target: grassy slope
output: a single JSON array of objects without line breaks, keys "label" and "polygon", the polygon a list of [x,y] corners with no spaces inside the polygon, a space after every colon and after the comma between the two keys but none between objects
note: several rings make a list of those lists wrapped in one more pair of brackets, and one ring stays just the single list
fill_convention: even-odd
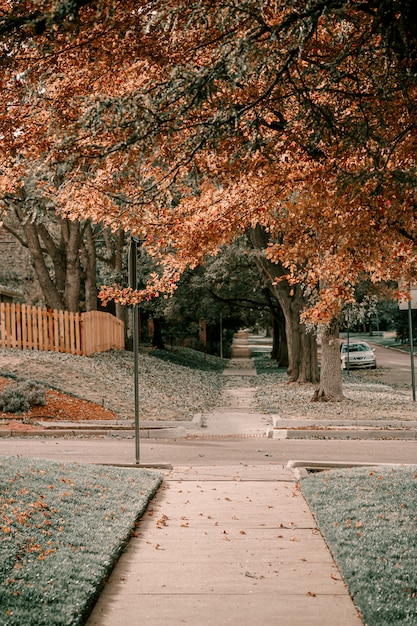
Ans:
[{"label": "grassy slope", "polygon": [[83,624],[96,598],[126,543],[137,521],[162,481],[159,474],[142,470],[52,462],[44,460],[0,457],[0,624],[6,626],[47,626],[58,624],[69,626]]},{"label": "grassy slope", "polygon": [[[19,380],[32,380],[59,391],[100,404],[124,417],[134,417],[134,354],[128,351],[111,351],[84,357],[62,353],[0,348],[0,358],[5,357],[4,365],[0,368],[2,376],[8,375]],[[139,354],[139,390],[141,413],[145,420],[173,419],[191,421],[196,413],[218,406],[225,384],[225,377],[221,374],[228,361],[186,348],[177,348],[169,351],[149,351]]]},{"label": "grassy slope", "polygon": [[417,467],[390,467],[333,470],[309,476],[301,481],[301,489],[315,516],[318,524],[337,563],[367,626],[417,625]]}]

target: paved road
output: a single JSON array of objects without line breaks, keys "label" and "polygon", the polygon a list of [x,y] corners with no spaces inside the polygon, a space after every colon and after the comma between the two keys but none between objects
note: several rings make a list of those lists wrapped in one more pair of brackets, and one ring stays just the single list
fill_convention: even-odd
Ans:
[{"label": "paved road", "polygon": [[[306,462],[334,462],[396,463],[417,464],[417,441],[374,440],[282,440],[249,437],[221,438],[214,437],[205,439],[151,440],[142,441],[140,447],[140,460],[142,464],[170,464],[174,466],[237,465],[241,464],[284,465],[291,460],[302,460]],[[135,464],[135,445],[133,439],[104,438],[95,439],[39,438],[0,438],[0,454],[8,456],[18,455],[67,461],[102,463]]]},{"label": "paved road", "polygon": [[[410,355],[397,349],[385,348],[376,344],[372,344],[372,346],[375,350],[377,361],[377,366],[380,368],[386,368],[389,370],[384,375],[384,382],[391,384],[401,384],[401,383],[409,385],[411,390],[411,360]],[[417,370],[417,358],[415,355],[414,362],[415,370]]]},{"label": "paved road", "polygon": [[[367,342],[374,348],[377,361],[377,370],[352,370],[355,374],[363,372],[364,377],[369,378],[377,382],[395,386],[406,391],[409,390],[412,395],[412,386],[411,361],[410,354],[394,348],[386,348],[377,344],[373,344],[368,338]],[[417,356],[414,356],[414,363],[415,371],[417,374]]]}]

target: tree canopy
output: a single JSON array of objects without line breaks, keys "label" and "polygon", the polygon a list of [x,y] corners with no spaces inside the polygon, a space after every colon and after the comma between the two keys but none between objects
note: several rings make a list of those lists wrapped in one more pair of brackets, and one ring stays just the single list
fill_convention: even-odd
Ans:
[{"label": "tree canopy", "polygon": [[[416,279],[416,127],[417,9],[413,0],[329,0],[153,1],[149,2],[25,1],[3,3],[0,19],[2,58],[2,141],[0,190],[4,198],[19,195],[27,169],[58,209],[73,218],[88,218],[140,235],[166,271],[140,297],[174,287],[182,271],[199,263],[248,229],[260,224],[268,234],[267,258],[285,268],[281,278],[300,285],[309,300],[305,318],[318,323],[329,323],[352,296],[355,285],[365,272],[375,281]],[[123,302],[132,297],[126,289],[118,294]],[[105,297],[117,296],[117,290],[107,289]]]}]

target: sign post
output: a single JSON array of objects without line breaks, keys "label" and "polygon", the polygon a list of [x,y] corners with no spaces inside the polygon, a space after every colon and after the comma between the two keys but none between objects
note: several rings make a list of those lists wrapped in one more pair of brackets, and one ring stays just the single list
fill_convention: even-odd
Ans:
[{"label": "sign post", "polygon": [[407,302],[400,300],[399,305],[399,310],[408,310],[409,332],[410,351],[411,365],[412,394],[413,401],[416,401],[415,369],[414,364],[414,357],[413,334],[412,309],[417,309],[417,290],[414,285],[414,289],[413,286],[410,291],[411,299]]},{"label": "sign post", "polygon": [[412,384],[412,389],[413,401],[416,401],[415,373],[414,362],[413,332],[412,311],[411,300],[408,303],[409,333],[410,341],[411,372]]},{"label": "sign post", "polygon": [[223,326],[222,313],[220,313],[220,358],[223,358]]},{"label": "sign post", "polygon": [[[140,464],[140,432],[139,409],[139,401],[138,350],[139,339],[138,316],[138,306],[134,304],[132,308],[133,340],[134,364],[134,392],[135,414],[135,461],[137,465]],[[137,288],[137,261],[138,239],[131,236],[128,258],[128,278],[129,286],[136,291]]]}]

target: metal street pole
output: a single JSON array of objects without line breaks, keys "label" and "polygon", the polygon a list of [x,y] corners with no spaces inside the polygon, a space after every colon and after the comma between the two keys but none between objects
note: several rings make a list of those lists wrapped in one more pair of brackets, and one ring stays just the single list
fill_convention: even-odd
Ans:
[{"label": "metal street pole", "polygon": [[347,330],[347,372],[349,376],[350,374],[350,320],[349,323]]},{"label": "metal street pole", "polygon": [[220,358],[223,358],[223,328],[222,317],[222,313],[220,313]]},{"label": "metal street pole", "polygon": [[415,376],[414,357],[413,334],[412,311],[413,309],[417,309],[417,285],[413,286],[410,282],[409,286],[410,294],[411,298],[406,301],[405,302],[405,298],[401,298],[398,304],[400,310],[408,310],[409,333],[410,347],[411,371],[412,393],[413,401],[416,401]]},{"label": "metal street pole", "polygon": [[408,307],[409,329],[410,346],[411,368],[412,390],[413,401],[416,401],[415,375],[414,360],[413,334],[412,311],[412,304],[410,299],[408,302]]},{"label": "metal street pole", "polygon": [[[139,408],[139,377],[138,373],[139,369],[138,358],[139,331],[138,324],[138,306],[133,304],[132,311],[133,336],[134,370],[134,382],[135,422],[135,460],[136,464],[140,464],[140,431]],[[137,290],[137,261],[138,239],[131,237],[129,249],[128,262],[128,276],[129,286],[133,289]]]}]

